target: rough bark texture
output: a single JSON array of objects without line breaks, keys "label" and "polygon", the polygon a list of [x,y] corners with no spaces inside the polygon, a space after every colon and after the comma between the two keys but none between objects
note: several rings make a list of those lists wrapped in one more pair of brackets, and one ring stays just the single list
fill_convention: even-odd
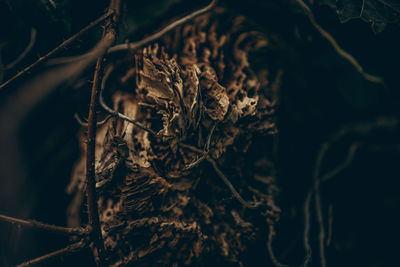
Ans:
[{"label": "rough bark texture", "polygon": [[[273,83],[268,80],[270,71],[267,63],[257,61],[257,55],[269,50],[270,41],[265,34],[258,32],[241,16],[235,16],[219,8],[211,14],[202,16],[168,34],[160,41],[130,55],[124,64],[117,65],[115,69],[126,74],[112,73],[106,84],[106,90],[114,92],[106,102],[113,103],[113,108],[153,130],[158,135],[153,135],[124,120],[117,118],[112,119],[98,129],[96,141],[96,173],[101,223],[106,249],[113,265],[158,266],[202,265],[208,263],[221,263],[242,266],[249,262],[251,257],[265,258],[268,227],[279,219],[279,209],[274,203],[276,192],[274,165],[269,157],[272,147],[261,156],[249,154],[249,147],[253,145],[255,135],[276,133],[274,117],[278,82]],[[76,165],[68,191],[75,196],[69,208],[69,226],[77,226],[85,216],[84,197],[85,150]],[[244,199],[260,203],[256,209],[250,209],[243,206],[222,181],[221,170]],[[206,151],[204,155],[189,146]],[[203,157],[211,160],[196,161]],[[214,159],[216,166],[209,164]]]}]

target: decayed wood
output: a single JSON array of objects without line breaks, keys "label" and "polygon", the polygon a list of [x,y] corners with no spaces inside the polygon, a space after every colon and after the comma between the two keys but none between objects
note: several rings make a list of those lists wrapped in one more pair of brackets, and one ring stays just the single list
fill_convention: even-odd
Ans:
[{"label": "decayed wood", "polygon": [[[267,35],[249,29],[243,17],[233,15],[221,9],[216,9],[213,14],[200,16],[163,36],[159,42],[150,45],[135,53],[133,58],[126,57],[132,63],[123,79],[125,84],[130,79],[136,79],[135,88],[126,88],[130,93],[119,91],[114,79],[119,76],[120,67],[114,63],[107,67],[101,90],[114,91],[111,99],[100,98],[103,109],[114,117],[99,128],[96,139],[96,188],[106,251],[111,255],[110,262],[115,266],[134,265],[138,266],[203,264],[210,260],[212,253],[218,256],[211,260],[222,263],[235,262],[240,264],[243,253],[260,240],[266,245],[268,227],[279,219],[279,209],[274,205],[275,188],[273,174],[273,166],[263,169],[265,158],[248,161],[243,155],[249,147],[254,134],[270,134],[276,131],[274,116],[276,99],[269,97],[276,94],[276,81],[273,86],[262,73],[266,73],[264,67],[252,68],[251,54],[263,49],[269,49]],[[79,193],[82,183],[82,169],[87,158],[84,152],[76,168],[68,191]],[[246,177],[239,168],[260,169],[258,174],[252,173],[256,177]],[[228,158],[232,156],[232,151],[236,151],[237,166],[230,166]],[[81,207],[75,203],[70,207],[77,216]],[[223,172],[230,169],[236,170],[228,175]],[[244,199],[254,200],[258,204],[248,203]],[[251,213],[246,210],[256,207]],[[212,165],[202,164],[208,161]]]}]

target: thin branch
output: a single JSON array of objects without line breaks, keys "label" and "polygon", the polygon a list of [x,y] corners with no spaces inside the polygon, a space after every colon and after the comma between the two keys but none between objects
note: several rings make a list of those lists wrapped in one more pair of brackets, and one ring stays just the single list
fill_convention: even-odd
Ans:
[{"label": "thin branch", "polygon": [[7,70],[11,69],[17,65],[31,50],[33,47],[36,41],[36,37],[37,31],[35,28],[32,28],[31,31],[30,41],[22,53],[13,61],[5,66],[4,69]]},{"label": "thin branch", "polygon": [[101,233],[101,229],[95,184],[96,184],[95,173],[95,156],[96,134],[97,115],[96,110],[98,100],[98,87],[102,65],[103,57],[101,57],[97,60],[95,72],[90,104],[90,108],[88,120],[87,149],[86,162],[86,178],[87,186],[86,190],[88,206],[89,225],[93,228],[92,235],[100,263],[97,265],[105,266],[105,251],[103,238]]},{"label": "thin branch", "polygon": [[203,153],[198,159],[191,163],[185,166],[184,169],[186,171],[192,169],[197,166],[204,161],[206,157],[206,153],[203,152]]},{"label": "thin branch", "polygon": [[2,60],[3,62],[2,57],[2,46],[0,43],[0,84],[2,83],[4,76],[4,66]]},{"label": "thin branch", "polygon": [[362,17],[364,10],[365,0],[362,0],[362,5],[361,10],[359,16],[360,17]]},{"label": "thin branch", "polygon": [[89,30],[112,15],[113,15],[114,12],[112,10],[103,15],[99,18],[92,22],[77,33],[69,38],[63,42],[58,46],[46,54],[45,56],[41,57],[36,61],[19,72],[14,76],[2,84],[0,86],[0,90],[7,86],[22,75],[30,71],[36,66],[47,59],[51,56],[60,51],[69,44],[81,36]]},{"label": "thin branch", "polygon": [[112,47],[108,50],[108,53],[112,53],[120,51],[133,50],[134,50],[155,40],[159,38],[163,35],[175,28],[191,20],[196,17],[205,13],[209,11],[216,6],[216,5],[218,1],[217,0],[213,0],[210,4],[203,8],[193,12],[186,16],[171,23],[164,28],[157,32],[139,41],[131,43],[128,43],[116,45]]},{"label": "thin branch", "polygon": [[315,181],[314,189],[315,193],[315,206],[317,218],[317,220],[319,227],[319,242],[320,266],[322,267],[326,267],[325,246],[325,229],[324,225],[322,208],[320,192],[319,188],[320,184],[320,182],[318,178]]},{"label": "thin branch", "polygon": [[207,138],[206,143],[204,147],[204,149],[202,153],[202,156],[198,158],[198,159],[191,163],[186,166],[185,165],[184,171],[189,170],[197,166],[202,162],[204,161],[209,152],[210,143],[211,143],[212,136],[217,125],[217,123],[215,123],[212,128]]},{"label": "thin branch", "polygon": [[275,266],[280,267],[288,266],[289,265],[285,265],[279,262],[275,255],[273,251],[272,244],[273,238],[275,235],[274,225],[271,222],[269,225],[269,232],[268,236],[267,247],[270,258],[272,262]]},{"label": "thin branch", "polygon": [[87,231],[85,229],[81,228],[71,228],[58,226],[47,224],[33,220],[26,220],[15,218],[8,216],[0,214],[0,220],[11,224],[16,225],[27,228],[32,228],[30,229],[38,230],[72,236],[83,236],[87,235]]},{"label": "thin branch", "polygon": [[99,95],[99,100],[100,106],[113,116],[127,121],[144,130],[150,133],[155,136],[158,134],[151,129],[145,126],[139,122],[119,112],[114,110],[108,106],[105,102],[103,97],[103,93],[107,80],[114,68],[112,66],[110,67],[109,67],[105,73],[104,78],[102,81],[101,87]]},{"label": "thin branch", "polygon": [[304,218],[305,222],[304,237],[304,245],[306,252],[306,257],[304,262],[304,266],[307,266],[311,259],[311,247],[309,243],[310,219],[310,205],[313,194],[315,194],[315,204],[318,226],[319,224],[319,238],[320,264],[322,267],[326,267],[325,248],[325,232],[323,218],[321,201],[320,194],[320,184],[327,181],[342,171],[351,164],[352,160],[354,157],[358,144],[352,144],[349,149],[348,154],[345,161],[337,167],[331,171],[321,177],[320,176],[321,165],[326,153],[330,147],[330,143],[328,142],[323,144],[318,154],[316,162],[316,166],[314,170],[314,181],[313,188],[309,192],[306,198],[304,205]]},{"label": "thin branch", "polygon": [[334,177],[341,172],[351,164],[353,160],[355,153],[359,146],[357,143],[355,143],[351,145],[348,151],[347,157],[345,161],[334,169],[329,172],[318,179],[323,183],[330,180],[330,179]]},{"label": "thin branch", "polygon": [[[88,123],[84,121],[80,118],[78,113],[75,113],[74,116],[75,119],[78,123],[79,124],[84,127],[87,127],[88,125]],[[107,115],[102,121],[96,123],[97,126],[100,126],[104,124],[112,117],[111,115]]]},{"label": "thin branch", "polygon": [[310,8],[301,0],[296,0],[297,3],[303,8],[307,15],[311,23],[315,28],[333,47],[338,54],[344,58],[355,67],[356,70],[367,80],[371,82],[378,83],[384,83],[384,82],[383,78],[366,73],[356,59],[350,54],[341,48],[334,38],[316,22],[315,18]]},{"label": "thin branch", "polygon": [[315,201],[317,217],[317,221],[319,226],[319,246],[321,262],[321,266],[326,266],[325,251],[325,233],[320,195],[320,184],[330,180],[350,165],[354,157],[356,151],[359,146],[359,143],[353,143],[349,148],[345,161],[334,169],[324,175],[320,176],[322,163],[329,148],[336,142],[345,136],[352,133],[355,134],[365,135],[376,129],[391,129],[399,125],[399,121],[395,118],[378,118],[373,121],[355,124],[344,127],[331,136],[328,141],[322,145],[317,155],[313,179],[314,179],[313,186],[307,195],[304,205],[304,245],[306,252],[306,257],[303,266],[307,266],[311,259],[311,247],[309,243],[310,221],[310,205],[312,197],[315,193]]},{"label": "thin branch", "polygon": [[326,143],[324,144],[323,144],[317,158],[316,165],[314,173],[314,191],[313,189],[315,196],[315,207],[317,215],[317,220],[319,227],[319,241],[320,259],[320,263],[321,267],[326,267],[325,248],[325,233],[323,219],[321,200],[319,187],[320,189],[320,181],[319,177],[322,161],[328,149],[329,148],[327,143]]},{"label": "thin branch", "polygon": [[261,204],[261,202],[251,202],[245,201],[237,191],[229,180],[218,167],[216,161],[209,156],[208,157],[207,155],[206,160],[211,163],[215,170],[218,175],[222,180],[228,187],[232,193],[235,198],[244,206],[248,208],[253,209],[258,208]]},{"label": "thin branch", "polygon": [[[96,136],[97,110],[99,95],[99,86],[101,82],[101,73],[103,68],[102,64],[105,51],[97,60],[93,81],[90,104],[88,122],[88,133],[86,163],[86,175],[87,187],[86,191],[87,195],[89,224],[92,228],[92,236],[97,255],[95,255],[96,263],[100,266],[106,266],[106,260],[104,242],[102,235],[99,214],[96,189],[95,168],[95,158]],[[114,44],[116,37],[116,26],[118,22],[120,14],[121,0],[111,0],[109,10],[116,12],[113,17],[107,20],[103,33],[102,40],[105,40],[107,48]]]},{"label": "thin branch", "polygon": [[325,143],[322,147],[320,151],[317,159],[317,163],[315,168],[314,181],[315,204],[318,226],[319,224],[319,247],[320,253],[321,267],[326,267],[325,248],[325,233],[320,195],[320,183],[328,180],[335,176],[342,171],[348,166],[350,165],[354,157],[357,147],[358,149],[358,144],[355,143],[350,146],[348,154],[344,163],[341,164],[332,171],[328,173],[321,178],[320,177],[320,172],[322,161],[329,147],[329,143]]},{"label": "thin branch", "polygon": [[310,216],[311,218],[310,211],[310,205],[313,192],[311,190],[307,195],[304,205],[304,233],[303,238],[304,242],[304,246],[306,254],[303,264],[304,267],[307,267],[310,262],[311,262],[312,254],[312,250],[309,242],[310,222]]},{"label": "thin branch", "polygon": [[206,141],[206,143],[204,148],[204,152],[208,154],[210,145],[211,144],[211,140],[214,132],[218,123],[216,122],[215,122],[212,127]]},{"label": "thin branch", "polygon": [[333,206],[334,205],[330,204],[328,210],[328,234],[326,242],[326,247],[329,247],[331,243],[332,239],[332,235],[333,221]]},{"label": "thin branch", "polygon": [[64,257],[78,252],[81,251],[87,247],[86,243],[83,239],[82,241],[72,244],[66,247],[56,251],[47,254],[31,260],[22,263],[16,266],[19,267],[24,267],[36,265],[42,265],[50,261],[53,261],[61,257]]},{"label": "thin branch", "polygon": [[215,160],[207,154],[204,153],[204,151],[193,146],[181,143],[181,146],[189,149],[195,152],[200,153],[204,156],[207,161],[213,166],[217,174],[221,179],[228,187],[232,193],[233,196],[244,206],[251,209],[255,209],[261,205],[261,202],[249,202],[243,199],[241,196],[229,180],[219,168]]}]

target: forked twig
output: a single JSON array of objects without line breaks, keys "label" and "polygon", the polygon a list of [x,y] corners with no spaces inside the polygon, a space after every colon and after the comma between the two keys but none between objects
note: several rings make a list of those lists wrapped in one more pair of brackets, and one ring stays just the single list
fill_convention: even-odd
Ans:
[{"label": "forked twig", "polygon": [[306,252],[306,258],[303,266],[307,266],[311,258],[311,247],[309,243],[310,217],[310,207],[312,196],[315,195],[315,206],[317,218],[319,229],[319,243],[320,263],[321,267],[325,267],[326,265],[325,248],[326,244],[325,237],[325,229],[324,225],[320,193],[320,184],[327,181],[342,171],[351,164],[355,154],[356,150],[358,147],[357,143],[352,144],[349,149],[348,154],[345,161],[337,167],[331,171],[321,177],[320,176],[320,171],[323,159],[329,147],[329,143],[324,143],[321,148],[318,154],[316,162],[316,166],[314,172],[314,183],[312,188],[307,195],[306,200],[304,206],[305,221],[304,240],[304,244]]},{"label": "forked twig", "polygon": [[329,180],[342,171],[351,164],[359,144],[353,143],[349,148],[345,161],[341,164],[323,176],[320,175],[321,171],[322,162],[329,148],[336,142],[345,136],[351,133],[360,134],[367,134],[374,129],[381,128],[391,129],[399,125],[399,120],[392,118],[379,118],[375,120],[367,123],[360,123],[345,127],[336,132],[329,140],[322,145],[318,153],[315,166],[313,180],[314,178],[313,186],[307,195],[304,205],[304,245],[306,252],[306,257],[303,266],[307,266],[311,259],[311,247],[309,243],[310,221],[310,205],[312,197],[315,193],[315,204],[317,217],[317,221],[319,226],[319,236],[320,264],[322,267],[326,266],[325,249],[326,244],[325,239],[325,233],[322,210],[320,195],[320,184]]},{"label": "forked twig", "polygon": [[134,50],[155,40],[159,38],[163,35],[175,28],[191,20],[196,17],[205,13],[215,7],[218,1],[217,0],[213,0],[210,4],[203,8],[195,11],[186,16],[171,23],[159,31],[139,41],[131,43],[119,44],[112,47],[108,50],[108,53],[112,53],[120,51],[130,50]]},{"label": "forked twig", "polygon": [[212,137],[213,134],[217,125],[217,123],[215,123],[212,128],[207,138],[206,142],[204,146],[204,149],[201,156],[198,159],[191,163],[186,166],[185,165],[184,171],[189,170],[199,165],[205,159],[209,152],[209,149]]},{"label": "forked twig", "polygon": [[81,251],[87,247],[87,243],[83,240],[82,240],[78,242],[67,246],[67,247],[61,249],[47,254],[31,260],[22,263],[16,266],[19,267],[24,267],[36,265],[45,263],[63,256],[71,255],[80,251]]},{"label": "forked twig", "polygon": [[86,26],[77,33],[69,38],[63,42],[58,46],[49,52],[45,55],[41,57],[36,61],[30,65],[26,67],[11,78],[2,84],[0,86],[0,90],[2,89],[18,78],[22,75],[28,72],[34,68],[36,66],[50,57],[56,53],[60,51],[66,46],[78,38],[92,28],[112,15],[113,15],[114,11],[110,10],[110,11],[100,17]]},{"label": "forked twig", "polygon": [[11,224],[21,226],[26,228],[30,228],[36,230],[40,230],[55,233],[72,236],[86,236],[88,231],[82,228],[71,228],[58,226],[44,223],[33,220],[26,220],[15,218],[8,216],[0,214],[0,220]]},{"label": "forked twig", "polygon": [[344,58],[355,67],[356,70],[367,80],[371,82],[378,83],[384,83],[384,82],[383,78],[366,73],[356,59],[350,54],[341,48],[340,46],[332,36],[316,22],[315,18],[310,8],[301,0],[296,0],[296,1],[303,9],[306,13],[311,23],[315,28],[333,47],[338,54]]}]

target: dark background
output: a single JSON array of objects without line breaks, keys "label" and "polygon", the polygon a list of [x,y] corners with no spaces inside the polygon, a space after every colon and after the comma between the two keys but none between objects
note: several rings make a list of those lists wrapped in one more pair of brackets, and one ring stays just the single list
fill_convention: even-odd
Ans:
[{"label": "dark background", "polygon": [[[317,20],[338,42],[347,51],[357,58],[366,71],[384,77],[386,84],[382,86],[365,81],[352,66],[336,54],[328,42],[315,30],[301,10],[293,1],[219,1],[225,6],[247,16],[274,38],[281,39],[277,54],[264,58],[282,67],[284,74],[280,97],[278,121],[279,126],[277,166],[278,170],[277,182],[281,190],[277,203],[282,209],[281,219],[276,228],[277,234],[274,241],[274,251],[281,262],[297,266],[304,260],[303,237],[303,203],[311,185],[315,159],[320,146],[333,133],[344,126],[356,122],[369,121],[378,117],[399,117],[400,89],[399,82],[400,66],[400,28],[396,23],[390,24],[380,33],[374,33],[369,24],[358,18],[341,24],[335,9],[315,3],[313,10]],[[397,257],[400,221],[397,214],[400,210],[399,128],[388,130],[378,130],[363,136],[348,136],[336,144],[328,153],[321,170],[324,174],[345,160],[348,146],[356,140],[363,144],[357,152],[351,166],[321,188],[323,211],[327,217],[329,205],[333,212],[332,244],[327,248],[328,266],[394,266],[398,261]],[[77,135],[79,128],[72,115],[78,111],[85,118],[89,99],[89,80],[93,70],[89,70],[80,81],[83,85],[77,88],[64,87],[57,90],[41,102],[23,122],[19,137],[28,177],[16,192],[12,192],[15,198],[3,200],[0,204],[0,213],[21,218],[28,218],[59,225],[66,225],[65,210],[71,198],[64,192],[71,173],[71,169],[79,154]],[[10,62],[18,56],[28,43],[31,27],[37,28],[36,42],[31,52],[12,70],[5,72],[4,81],[102,14],[108,5],[107,1],[80,1],[72,0],[54,1],[56,8],[48,1],[4,1],[0,2],[0,46],[3,64]],[[126,39],[137,40],[179,16],[204,5],[207,1],[158,0],[146,1],[128,2],[120,32],[120,43]],[[68,238],[12,227],[0,221],[0,266],[15,264],[65,246],[68,242]],[[100,37],[101,28],[97,27],[56,56],[68,56],[80,54],[92,47]],[[49,67],[42,65],[0,92],[0,106],[25,83]],[[78,263],[81,267],[93,263],[87,251],[63,261],[65,266]],[[317,233],[316,221],[313,216],[311,228],[311,244],[313,248],[313,266],[318,266]],[[0,176],[0,186],[14,181]],[[8,140],[0,140],[0,144]]]}]

